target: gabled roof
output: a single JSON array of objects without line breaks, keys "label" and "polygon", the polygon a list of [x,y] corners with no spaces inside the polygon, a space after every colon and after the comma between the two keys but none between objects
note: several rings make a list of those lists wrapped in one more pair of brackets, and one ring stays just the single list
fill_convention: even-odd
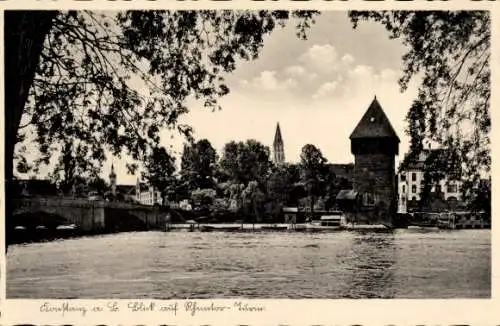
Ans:
[{"label": "gabled roof", "polygon": [[361,138],[396,138],[399,143],[399,138],[396,133],[381,106],[375,97],[371,104],[350,136],[350,139]]},{"label": "gabled roof", "polygon": [[118,192],[129,195],[130,194],[134,194],[135,192],[136,186],[132,185],[117,185],[116,187]]},{"label": "gabled roof", "polygon": [[347,189],[349,190],[340,190],[336,197],[337,200],[353,200],[357,198],[358,192],[355,191],[351,189]]},{"label": "gabled roof", "polygon": [[401,163],[405,170],[412,169],[423,169],[426,163],[427,158],[432,154],[437,155],[446,155],[443,148],[437,148],[435,149],[422,149],[418,155],[416,156],[409,153],[406,154],[404,159]]},{"label": "gabled roof", "polygon": [[274,144],[281,143],[283,142],[282,139],[279,123],[277,123],[276,131],[275,133]]}]

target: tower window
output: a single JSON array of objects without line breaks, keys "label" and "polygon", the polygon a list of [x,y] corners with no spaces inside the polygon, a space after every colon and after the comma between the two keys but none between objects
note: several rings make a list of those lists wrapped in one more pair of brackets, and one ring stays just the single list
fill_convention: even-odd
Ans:
[{"label": "tower window", "polygon": [[441,193],[442,189],[441,190],[441,185],[436,185],[436,193]]},{"label": "tower window", "polygon": [[402,188],[402,193],[405,193],[406,189],[405,190],[405,185],[403,185]]},{"label": "tower window", "polygon": [[416,181],[416,174],[414,171],[412,174],[412,181]]},{"label": "tower window", "polygon": [[450,193],[456,193],[457,191],[457,185],[452,183],[453,184],[449,184],[447,188],[447,192]]},{"label": "tower window", "polygon": [[417,192],[416,188],[417,189],[416,185],[412,185],[412,193],[416,193]]},{"label": "tower window", "polygon": [[406,181],[406,175],[405,174],[401,174],[400,176],[400,180],[402,181]]}]

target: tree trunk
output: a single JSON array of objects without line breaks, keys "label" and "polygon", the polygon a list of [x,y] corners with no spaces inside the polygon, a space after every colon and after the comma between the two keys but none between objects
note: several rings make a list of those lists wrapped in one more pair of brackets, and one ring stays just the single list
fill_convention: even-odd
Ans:
[{"label": "tree trunk", "polygon": [[311,220],[314,220],[314,196],[311,196],[311,203],[310,207],[311,211]]},{"label": "tree trunk", "polygon": [[[52,22],[56,15],[57,11],[4,11],[4,62],[5,72],[4,79],[5,87],[4,91],[5,97],[5,155],[4,159],[5,169],[5,191],[7,196],[11,195],[13,188],[14,152],[17,141],[19,125],[28,97],[43,48],[43,44],[52,26]],[[6,204],[6,220],[12,214],[11,201],[7,197]]]}]

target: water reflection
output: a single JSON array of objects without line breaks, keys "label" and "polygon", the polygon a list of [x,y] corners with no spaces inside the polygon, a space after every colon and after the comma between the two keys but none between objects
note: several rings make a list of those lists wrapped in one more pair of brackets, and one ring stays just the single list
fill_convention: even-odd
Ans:
[{"label": "water reflection", "polygon": [[394,232],[365,232],[356,234],[353,241],[351,260],[352,265],[350,279],[350,285],[345,296],[349,298],[391,298],[395,296],[392,290],[392,285],[394,281],[393,267],[395,262],[396,250]]},{"label": "water reflection", "polygon": [[7,256],[7,298],[67,298],[72,297],[93,299],[126,298],[180,299],[187,298],[311,298],[482,298],[490,296],[491,280],[490,231],[474,230],[417,233],[406,230],[397,230],[390,232],[345,232],[318,234],[289,233],[211,233],[147,232],[125,233],[52,242],[11,246]]}]

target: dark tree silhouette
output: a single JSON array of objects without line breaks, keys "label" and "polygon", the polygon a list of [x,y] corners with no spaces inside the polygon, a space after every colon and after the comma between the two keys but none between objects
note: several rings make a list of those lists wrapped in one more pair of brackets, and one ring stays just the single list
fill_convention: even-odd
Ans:
[{"label": "dark tree silhouette", "polygon": [[217,155],[216,151],[207,139],[203,139],[190,145],[185,145],[181,160],[181,178],[186,184],[189,190],[200,189],[215,188],[214,171],[217,160]]},{"label": "dark tree silhouette", "polygon": [[165,205],[165,200],[172,186],[176,184],[174,175],[175,169],[175,158],[167,152],[167,150],[163,147],[156,147],[151,150],[144,163],[145,167],[144,178],[154,189],[160,192],[162,205]]},{"label": "dark tree silhouette", "polygon": [[320,150],[313,145],[307,144],[301,149],[300,164],[300,173],[301,181],[303,182],[308,193],[311,213],[313,215],[315,201],[321,192],[321,188],[325,175],[327,160],[323,156]]},{"label": "dark tree silhouette", "polygon": [[[374,12],[354,11],[349,14],[355,28],[362,20],[372,20],[381,23],[388,31],[391,38],[401,39],[408,50],[403,56],[403,73],[399,81],[402,91],[406,90],[410,81],[417,77],[422,76],[418,94],[407,115],[408,125],[407,131],[412,140],[409,160],[415,159],[423,148],[423,141],[427,138],[449,152],[445,155],[456,157],[460,162],[462,177],[477,186],[481,173],[490,172],[491,162],[489,133],[491,128],[490,113],[490,60],[491,20],[489,11],[380,11]],[[441,164],[436,164],[434,168],[446,173],[455,173],[457,160],[442,160]]]},{"label": "dark tree silhouette", "polygon": [[[101,13],[89,11],[6,11],[5,16],[6,144],[5,157],[6,181],[12,180],[15,146],[28,132],[33,131],[42,157],[48,157],[61,149],[65,140],[74,137],[78,139],[83,152],[94,162],[103,162],[106,149],[114,155],[128,154],[136,161],[144,158],[148,149],[159,145],[160,131],[166,129],[177,130],[189,136],[192,129],[177,123],[178,117],[188,111],[184,101],[192,95],[211,109],[218,109],[218,98],[230,92],[224,81],[225,74],[234,70],[237,58],[249,60],[257,58],[265,36],[279,26],[283,26],[290,17],[298,17],[297,32],[301,38],[312,21],[314,12],[260,11],[206,11],[133,11],[113,13]],[[137,165],[129,165],[130,171],[134,170]]]}]

